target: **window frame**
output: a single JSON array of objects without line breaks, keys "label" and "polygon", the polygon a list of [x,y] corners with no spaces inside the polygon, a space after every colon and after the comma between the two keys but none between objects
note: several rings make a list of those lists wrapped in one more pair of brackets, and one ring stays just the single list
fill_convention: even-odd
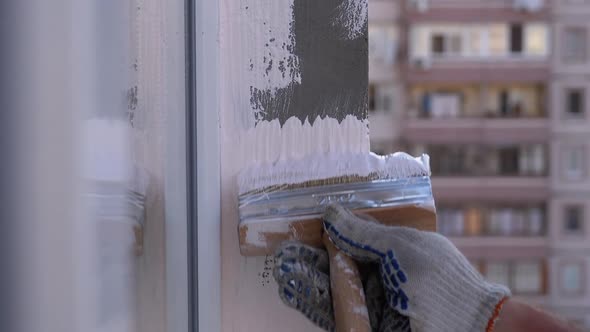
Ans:
[{"label": "window frame", "polygon": [[[586,231],[585,218],[586,213],[584,204],[577,204],[567,204],[561,207],[562,214],[561,233],[567,236],[584,236]],[[567,228],[568,220],[568,216],[567,214],[569,209],[580,209],[579,222],[579,227],[580,227],[578,231],[572,231]]]},{"label": "window frame", "polygon": [[[586,117],[586,91],[585,87],[566,87],[563,92],[563,96],[562,103],[564,111],[563,114],[566,119],[582,119]],[[579,93],[579,105],[580,111],[579,113],[571,112],[570,108],[570,104],[571,100],[570,97],[575,93]]]},{"label": "window frame", "polygon": [[[561,31],[561,36],[562,42],[560,46],[562,50],[560,56],[560,60],[562,64],[569,65],[583,65],[587,63],[589,59],[589,41],[588,43],[589,33],[588,28],[584,26],[564,26]],[[579,56],[579,59],[575,56],[568,55],[568,42],[571,43],[568,38],[568,34],[573,32],[582,32],[584,40],[585,45],[584,54]]]},{"label": "window frame", "polygon": [[[510,288],[515,295],[524,296],[532,296],[543,295],[547,293],[547,279],[548,277],[547,262],[543,259],[530,258],[532,259],[506,260],[489,260],[485,262],[482,275],[488,280],[489,264],[501,264],[507,266],[508,280],[508,284],[506,286]],[[539,286],[538,291],[518,291],[515,286],[516,272],[516,266],[519,264],[532,264],[538,264],[539,270]]]},{"label": "window frame", "polygon": [[[522,261],[516,261],[512,262],[511,267],[511,271],[510,275],[511,281],[511,289],[515,294],[522,295],[539,295],[544,293],[544,286],[545,280],[544,272],[545,274],[544,267],[544,262],[540,260],[524,260]],[[539,285],[538,290],[534,291],[519,291],[516,286],[517,272],[517,267],[525,264],[533,264],[537,265],[538,269],[538,273]]]},{"label": "window frame", "polygon": [[513,23],[509,25],[509,55],[523,55],[526,53],[525,26],[521,23]]},{"label": "window frame", "polygon": [[[559,262],[558,269],[559,273],[558,280],[558,285],[559,293],[564,296],[571,297],[583,297],[587,291],[587,282],[588,277],[586,269],[587,269],[586,265],[584,261],[580,259],[567,259]],[[580,289],[573,291],[567,290],[563,287],[564,285],[564,272],[568,265],[577,265],[580,269]]]},{"label": "window frame", "polygon": [[[184,56],[186,87],[186,105],[184,117],[186,124],[186,196],[187,212],[186,231],[178,241],[186,243],[187,259],[174,258],[178,263],[187,265],[188,291],[188,301],[176,300],[174,307],[168,306],[168,325],[173,319],[170,314],[186,308],[189,332],[221,330],[221,248],[219,240],[221,236],[221,180],[219,126],[210,124],[218,123],[219,111],[219,77],[220,69],[219,60],[220,50],[218,38],[220,23],[219,18],[219,0],[185,0],[180,10],[185,19],[185,52]],[[167,242],[172,248],[178,244]]]},{"label": "window frame", "polygon": [[[567,182],[575,182],[582,181],[589,175],[586,169],[588,164],[588,154],[585,145],[579,144],[575,144],[573,145],[568,145],[564,146],[559,157],[560,157],[560,163],[559,167],[560,171],[560,175],[563,180]],[[578,175],[569,174],[573,172],[569,168],[571,154],[576,152],[574,151],[578,149],[581,154],[580,160],[581,164],[580,169],[580,174]]]}]

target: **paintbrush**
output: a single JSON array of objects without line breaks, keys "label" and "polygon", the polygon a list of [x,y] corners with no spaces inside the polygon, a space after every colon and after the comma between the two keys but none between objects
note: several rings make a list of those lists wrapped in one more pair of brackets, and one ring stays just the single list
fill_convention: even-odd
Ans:
[{"label": "paintbrush", "polygon": [[337,330],[347,331],[354,328],[358,331],[369,330],[368,319],[359,314],[355,308],[364,305],[364,297],[360,297],[345,285],[360,285],[357,268],[349,258],[342,264],[344,255],[338,252],[323,233],[321,217],[328,204],[339,204],[356,212],[369,215],[383,224],[412,227],[423,230],[436,231],[436,217],[430,179],[429,157],[425,155],[415,158],[403,152],[381,157],[375,154],[349,154],[343,153],[308,157],[300,160],[291,160],[253,166],[241,172],[238,177],[239,193],[239,237],[241,254],[247,256],[271,255],[284,240],[294,240],[318,247],[326,246],[330,256],[332,294]]}]

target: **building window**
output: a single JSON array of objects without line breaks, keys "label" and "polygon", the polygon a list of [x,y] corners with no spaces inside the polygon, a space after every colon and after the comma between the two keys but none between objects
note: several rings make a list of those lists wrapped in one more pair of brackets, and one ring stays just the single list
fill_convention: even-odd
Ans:
[{"label": "building window", "polygon": [[445,50],[444,43],[444,36],[441,34],[437,34],[432,36],[432,53],[435,54],[439,55],[444,54]]},{"label": "building window", "polygon": [[586,155],[584,146],[575,146],[573,147],[565,147],[562,151],[561,161],[562,163],[562,172],[564,179],[572,181],[581,180],[585,177],[585,173]]},{"label": "building window", "polygon": [[575,89],[570,89],[566,90],[565,97],[565,106],[566,114],[570,117],[580,117],[584,115],[585,111],[585,90],[577,88]]},{"label": "building window", "polygon": [[503,207],[485,208],[476,203],[470,206],[460,207],[445,207],[443,206],[438,208],[438,221],[440,233],[447,236],[459,237],[464,236],[540,236],[544,234],[545,230],[545,215],[543,205],[533,206],[523,206]]},{"label": "building window", "polygon": [[583,230],[583,221],[584,215],[583,210],[583,206],[577,205],[569,206],[564,208],[564,221],[563,225],[565,233],[570,234],[580,234]]},{"label": "building window", "polygon": [[369,57],[370,61],[380,63],[386,65],[392,65],[396,62],[396,58],[398,46],[398,33],[395,26],[377,26],[371,25],[369,28],[369,42],[368,46],[369,52]]},{"label": "building window", "polygon": [[489,44],[488,46],[490,55],[499,56],[503,56],[507,54],[508,40],[507,41],[508,32],[507,25],[503,24],[492,24],[489,29],[489,41],[488,39]]},{"label": "building window", "polygon": [[424,102],[424,107],[425,113],[434,118],[455,118],[459,117],[461,108],[461,95],[454,93],[433,93],[427,95],[428,100]]},{"label": "building window", "polygon": [[510,287],[510,268],[508,262],[492,262],[487,264],[486,269],[486,278],[488,281]]},{"label": "building window", "polygon": [[464,218],[465,222],[466,236],[478,236],[482,235],[483,231],[483,221],[482,210],[477,208],[469,208],[465,210]]},{"label": "building window", "polygon": [[562,293],[570,295],[579,294],[583,292],[583,288],[584,278],[583,268],[582,264],[576,263],[567,263],[561,266],[561,289]]},{"label": "building window", "polygon": [[587,58],[587,51],[588,47],[587,40],[587,30],[582,27],[571,27],[565,29],[564,32],[562,50],[563,50],[562,59],[564,63],[571,64],[581,64],[586,62]]},{"label": "building window", "polygon": [[542,261],[526,261],[524,262],[491,262],[487,263],[485,273],[487,281],[504,285],[510,288],[514,294],[540,294],[544,292],[544,280],[545,276]]},{"label": "building window", "polygon": [[512,290],[516,293],[523,294],[536,294],[541,292],[542,288],[542,267],[540,262],[519,262],[514,265],[513,280]]},{"label": "building window", "polygon": [[464,216],[462,210],[453,208],[443,208],[439,210],[438,214],[439,224],[439,229],[440,233],[449,236],[464,236]]},{"label": "building window", "polygon": [[540,144],[535,144],[531,145],[520,146],[519,167],[520,175],[540,176],[545,174],[545,168],[546,162],[545,155],[544,146]]},{"label": "building window", "polygon": [[525,29],[525,35],[526,51],[528,55],[543,56],[548,54],[548,30],[546,24],[528,24]]},{"label": "building window", "polygon": [[456,34],[452,34],[434,33],[431,38],[431,50],[432,54],[439,56],[450,55],[457,55],[461,54],[462,50],[462,39],[461,35]]},{"label": "building window", "polygon": [[376,95],[375,89],[376,91],[375,85],[371,84],[369,85],[368,94],[368,106],[370,111],[374,111],[376,109],[375,106],[375,93]]},{"label": "building window", "polygon": [[381,85],[370,84],[368,92],[369,106],[369,111],[375,111],[388,112],[392,111],[394,103],[395,88],[393,86]]},{"label": "building window", "polygon": [[520,24],[512,24],[510,27],[510,47],[511,53],[514,53],[519,54],[523,52],[523,26]]},{"label": "building window", "polygon": [[537,207],[533,207],[528,210],[528,232],[530,236],[539,236],[544,234],[544,212],[542,208]]},{"label": "building window", "polygon": [[508,147],[499,149],[500,165],[500,175],[514,175],[518,174],[519,168],[519,149],[515,147]]}]

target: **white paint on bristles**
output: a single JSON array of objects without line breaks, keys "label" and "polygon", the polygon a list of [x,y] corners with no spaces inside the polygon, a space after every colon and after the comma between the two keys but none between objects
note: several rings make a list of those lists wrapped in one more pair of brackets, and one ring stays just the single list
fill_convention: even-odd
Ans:
[{"label": "white paint on bristles", "polygon": [[364,33],[364,28],[367,23],[368,17],[368,4],[366,0],[346,0],[339,6],[339,10],[336,12],[333,23],[335,25],[344,27],[346,31],[346,35],[344,37],[348,39],[353,39]]},{"label": "white paint on bristles", "polygon": [[428,156],[413,157],[405,153],[400,152],[385,156],[380,156],[373,153],[368,153],[345,151],[337,151],[319,155],[311,155],[295,160],[281,160],[276,162],[255,164],[240,173],[238,179],[240,193],[246,193],[253,190],[266,188],[278,185],[285,185],[303,183],[313,180],[318,180],[344,176],[364,176],[373,175],[378,179],[398,179],[430,175]]},{"label": "white paint on bristles", "polygon": [[[240,138],[240,143],[244,146],[253,148],[240,150],[242,160],[249,160],[253,163],[258,164],[282,162],[289,164],[289,160],[300,159],[306,156],[311,152],[316,151],[320,153],[335,153],[339,154],[351,152],[355,153],[368,152],[369,146],[367,120],[363,121],[349,115],[340,123],[335,119],[327,117],[323,119],[317,117],[312,126],[307,119],[303,123],[296,117],[289,118],[281,128],[279,120],[263,121],[246,131]],[[253,154],[254,149],[257,153]]]}]

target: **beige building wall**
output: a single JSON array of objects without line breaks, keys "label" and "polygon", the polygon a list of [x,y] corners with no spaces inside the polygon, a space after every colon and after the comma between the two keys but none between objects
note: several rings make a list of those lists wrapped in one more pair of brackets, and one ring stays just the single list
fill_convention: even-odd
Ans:
[{"label": "beige building wall", "polygon": [[[590,1],[563,0],[554,2],[552,78],[550,92],[552,115],[552,156],[551,160],[552,178],[552,199],[550,203],[550,245],[553,253],[550,264],[551,284],[551,304],[553,310],[580,324],[590,325],[590,259],[587,254],[590,248],[590,82]],[[573,90],[582,94],[579,100],[581,111],[577,114],[568,113],[568,96]],[[579,219],[577,229],[572,229],[572,219]],[[567,285],[576,285],[580,288],[574,290],[568,289]],[[578,217],[573,218],[572,213]]]},{"label": "beige building wall", "polygon": [[[374,152],[385,154],[393,152],[398,149],[396,142],[399,138],[401,132],[400,127],[402,112],[406,97],[404,91],[399,68],[399,62],[404,50],[403,29],[400,23],[401,7],[401,1],[379,0],[369,1],[369,37],[371,41],[369,45],[369,81],[377,99],[382,98],[385,94],[391,101],[391,106],[386,108],[379,105],[369,113],[371,148]],[[392,47],[386,51],[394,62],[385,62],[381,54],[373,54],[377,52],[384,52],[383,48],[378,47]],[[371,43],[377,40],[377,49]]]}]

